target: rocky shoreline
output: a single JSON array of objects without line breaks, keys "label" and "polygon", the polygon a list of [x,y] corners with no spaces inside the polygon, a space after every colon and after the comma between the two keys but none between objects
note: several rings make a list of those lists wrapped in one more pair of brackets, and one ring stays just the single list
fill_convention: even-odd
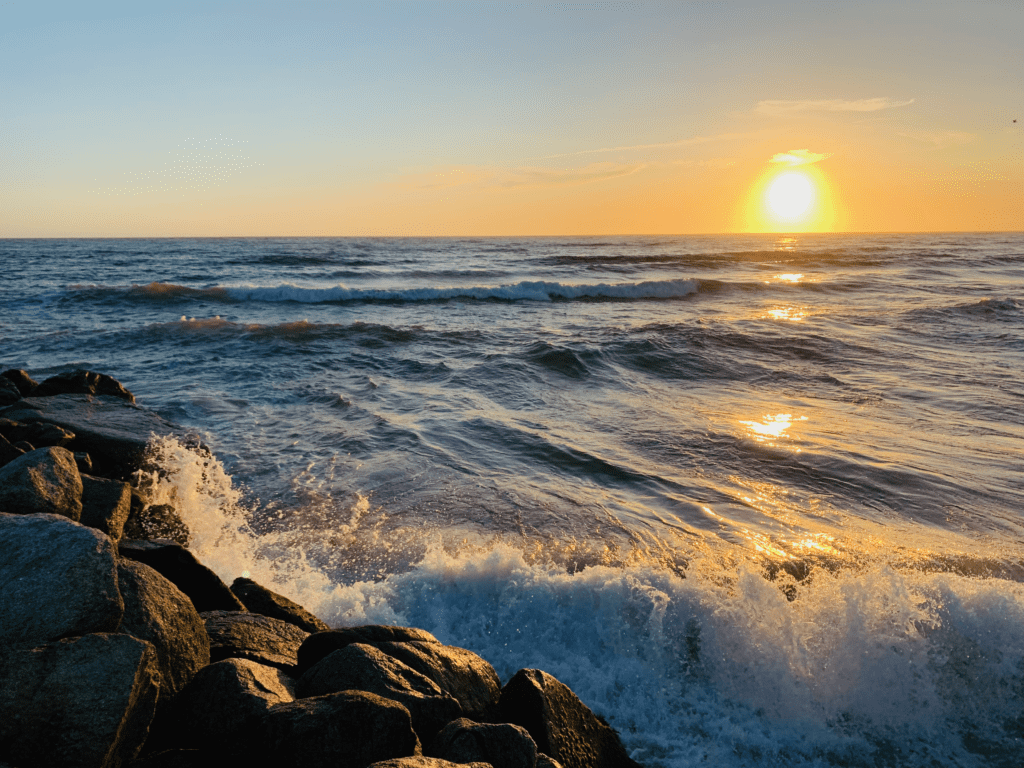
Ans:
[{"label": "rocky shoreline", "polygon": [[554,677],[540,670],[522,669],[503,685],[491,665],[473,652],[445,644],[418,628],[374,625],[332,629],[301,606],[241,576],[229,586],[188,551],[189,530],[172,505],[152,504],[143,470],[150,436],[171,434],[189,440],[180,428],[134,404],[134,396],[112,377],[80,369],[36,383],[22,370],[0,374],[0,678],[0,768],[58,767],[207,768],[240,758],[255,766],[336,766],[340,768],[443,768],[454,765],[501,768],[636,768],[614,730]]}]

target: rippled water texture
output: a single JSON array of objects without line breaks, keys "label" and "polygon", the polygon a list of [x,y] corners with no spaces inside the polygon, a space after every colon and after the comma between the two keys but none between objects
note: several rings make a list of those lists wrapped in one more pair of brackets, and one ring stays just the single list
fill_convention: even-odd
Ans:
[{"label": "rippled water texture", "polygon": [[211,466],[176,445],[161,448],[180,498],[188,498],[199,550],[226,579],[246,570],[312,606],[333,622],[409,621],[487,656],[505,677],[522,665],[549,668],[610,719],[645,765],[684,765],[705,755],[726,765],[1013,765],[1024,731],[1024,240],[1021,234],[484,239],[0,240],[3,365],[27,368],[37,380],[69,367],[89,367],[120,378],[145,406],[203,433],[216,456]]}]

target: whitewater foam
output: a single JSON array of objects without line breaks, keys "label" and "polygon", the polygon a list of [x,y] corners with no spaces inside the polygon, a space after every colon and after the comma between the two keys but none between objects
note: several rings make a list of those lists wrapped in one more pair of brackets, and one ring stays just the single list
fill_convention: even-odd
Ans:
[{"label": "whitewater foam", "polygon": [[255,517],[218,460],[166,438],[154,443],[154,454],[164,471],[153,475],[159,500],[175,503],[191,529],[195,554],[227,581],[244,574],[300,602],[334,626],[391,622],[421,627],[446,642],[474,650],[493,664],[503,681],[523,667],[541,668],[558,677],[617,728],[633,757],[646,766],[684,766],[705,760],[724,765],[899,765],[932,763],[968,766],[1011,763],[1024,735],[1024,586],[1007,581],[901,569],[883,564],[837,571],[815,570],[795,594],[786,573],[770,582],[751,562],[727,563],[710,556],[692,563],[684,578],[653,563],[622,567],[592,566],[572,573],[553,562],[525,558],[523,548],[506,539],[467,541],[455,547],[436,539],[415,563],[374,580],[336,580],[309,555],[329,540],[340,545],[362,534],[371,518],[368,501],[360,496],[330,528],[299,530],[275,526],[258,533]]}]

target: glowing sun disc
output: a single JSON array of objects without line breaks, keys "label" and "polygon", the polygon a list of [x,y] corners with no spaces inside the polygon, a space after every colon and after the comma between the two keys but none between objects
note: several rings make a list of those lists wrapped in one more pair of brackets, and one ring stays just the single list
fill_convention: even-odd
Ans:
[{"label": "glowing sun disc", "polygon": [[790,172],[779,175],[770,185],[767,194],[768,204],[773,214],[780,218],[787,219],[797,218],[807,212],[814,200],[814,190],[812,182],[806,175],[796,172]]}]

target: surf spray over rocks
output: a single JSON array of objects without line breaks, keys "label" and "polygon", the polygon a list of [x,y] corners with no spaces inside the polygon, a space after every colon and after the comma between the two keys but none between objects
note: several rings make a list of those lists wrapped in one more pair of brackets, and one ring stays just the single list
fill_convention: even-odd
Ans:
[{"label": "surf spray over rocks", "polygon": [[[66,766],[210,766],[241,758],[279,766],[327,764],[360,768],[385,761],[388,767],[442,768],[456,763],[499,768],[635,768],[615,731],[554,676],[536,669],[521,669],[502,687],[493,666],[472,651],[444,644],[426,629],[378,624],[332,628],[304,607],[249,577],[283,578],[266,546],[254,547],[236,496],[210,452],[175,426],[133,405],[135,397],[111,377],[80,370],[36,384],[23,370],[3,373],[6,407],[0,414],[0,543],[6,555],[0,567],[0,762],[19,768]],[[218,575],[230,566],[223,560],[208,569],[193,552],[232,550],[251,566],[228,586]],[[301,590],[330,592],[322,576],[293,557],[285,562],[288,582]],[[182,460],[170,469],[157,463],[173,454]]]}]

